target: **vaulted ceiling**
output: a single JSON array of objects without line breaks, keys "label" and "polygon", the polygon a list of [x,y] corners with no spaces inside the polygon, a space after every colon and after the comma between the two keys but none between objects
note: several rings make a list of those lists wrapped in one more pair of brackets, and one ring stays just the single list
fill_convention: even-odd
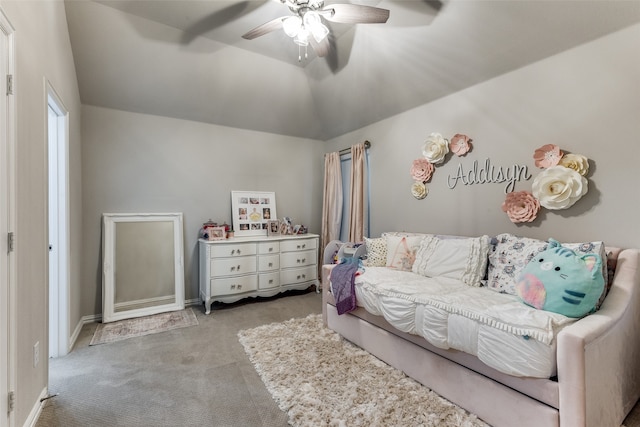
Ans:
[{"label": "vaulted ceiling", "polygon": [[325,58],[318,58],[310,48],[307,60],[298,61],[298,47],[280,30],[251,41],[240,37],[249,30],[272,19],[290,14],[289,9],[278,0],[231,1],[211,0],[65,0],[66,12],[81,98],[84,104],[307,138],[326,140],[386,118],[634,24],[640,22],[640,1],[518,0],[326,0],[326,4],[350,2],[390,9],[390,18],[386,24],[331,24],[331,50]]}]

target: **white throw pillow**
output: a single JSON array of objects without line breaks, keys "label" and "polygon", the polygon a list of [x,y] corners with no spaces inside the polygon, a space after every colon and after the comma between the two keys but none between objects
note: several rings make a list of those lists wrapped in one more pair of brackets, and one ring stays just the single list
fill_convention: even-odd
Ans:
[{"label": "white throw pillow", "polygon": [[487,235],[475,238],[443,239],[436,237],[427,237],[423,240],[417,253],[415,262],[412,269],[414,273],[429,277],[446,277],[459,280],[470,286],[481,286],[481,282],[485,275],[491,239]]},{"label": "white throw pillow", "polygon": [[424,239],[424,235],[402,236],[392,235],[386,234],[385,237],[387,245],[387,253],[386,266],[406,271],[411,271],[415,258],[416,253],[420,245],[420,242]]}]

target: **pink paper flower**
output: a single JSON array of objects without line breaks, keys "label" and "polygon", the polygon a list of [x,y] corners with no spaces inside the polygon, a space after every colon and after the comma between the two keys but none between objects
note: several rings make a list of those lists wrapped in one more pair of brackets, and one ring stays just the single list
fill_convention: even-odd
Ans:
[{"label": "pink paper flower", "polygon": [[505,200],[502,205],[502,210],[507,213],[510,220],[514,223],[531,222],[535,220],[540,209],[540,203],[533,195],[533,194],[527,191],[522,191],[518,192],[511,192],[507,194]]},{"label": "pink paper flower", "polygon": [[414,159],[411,169],[411,176],[415,181],[423,183],[429,181],[431,178],[435,168],[434,165],[424,158],[420,158],[415,160]]},{"label": "pink paper flower", "polygon": [[553,144],[547,144],[535,150],[533,157],[535,161],[535,165],[540,168],[546,168],[557,165],[564,154],[559,147]]},{"label": "pink paper flower", "polygon": [[471,139],[467,136],[462,134],[457,134],[452,137],[449,145],[450,151],[459,156],[463,156],[470,151],[471,147],[470,143]]}]

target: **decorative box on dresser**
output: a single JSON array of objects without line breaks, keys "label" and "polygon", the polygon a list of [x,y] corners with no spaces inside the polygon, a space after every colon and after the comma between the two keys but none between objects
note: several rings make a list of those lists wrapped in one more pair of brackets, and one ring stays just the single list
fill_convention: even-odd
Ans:
[{"label": "decorative box on dresser", "polygon": [[292,289],[305,289],[314,284],[318,290],[318,256],[319,236],[314,234],[296,235],[237,237],[226,240],[199,240],[199,287],[200,297],[204,304],[206,314],[210,314],[211,306],[214,301],[229,303],[245,298],[260,296],[267,297]]}]

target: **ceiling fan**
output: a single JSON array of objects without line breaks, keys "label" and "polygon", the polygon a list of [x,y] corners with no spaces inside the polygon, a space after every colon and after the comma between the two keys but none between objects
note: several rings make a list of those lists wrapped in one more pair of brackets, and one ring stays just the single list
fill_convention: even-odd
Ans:
[{"label": "ceiling fan", "polygon": [[389,17],[389,10],[370,6],[350,4],[348,3],[324,5],[324,0],[277,0],[286,5],[291,11],[292,15],[280,17],[263,24],[245,33],[242,37],[246,39],[251,40],[271,32],[281,29],[299,46],[299,62],[302,58],[301,49],[305,47],[305,59],[307,55],[307,46],[311,44],[318,57],[325,57],[329,51],[330,45],[328,37],[330,31],[324,23],[323,19],[330,22],[351,24],[366,23],[386,23]]}]

